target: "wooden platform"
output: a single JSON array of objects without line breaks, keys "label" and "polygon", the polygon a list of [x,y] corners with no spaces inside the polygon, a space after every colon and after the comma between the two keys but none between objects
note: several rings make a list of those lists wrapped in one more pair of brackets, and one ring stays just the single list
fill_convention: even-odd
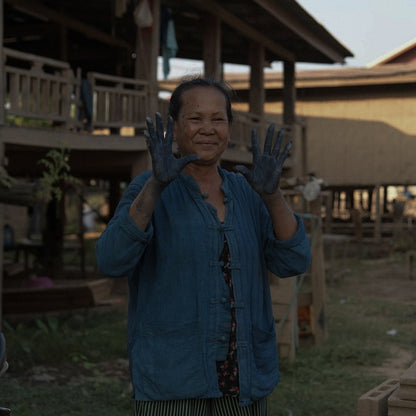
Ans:
[{"label": "wooden platform", "polygon": [[3,294],[3,314],[17,314],[38,313],[86,308],[97,306],[109,299],[113,284],[113,279],[107,278],[87,280],[72,280],[68,281],[60,280],[55,281],[53,287],[39,288],[14,288],[4,289]]}]

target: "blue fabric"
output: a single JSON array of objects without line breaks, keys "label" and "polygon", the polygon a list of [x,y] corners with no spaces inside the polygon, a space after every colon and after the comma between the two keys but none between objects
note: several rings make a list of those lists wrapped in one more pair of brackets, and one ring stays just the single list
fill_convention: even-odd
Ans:
[{"label": "blue fabric", "polygon": [[156,206],[152,220],[145,232],[138,228],[128,214],[129,207],[150,175],[150,171],[135,178],[125,192],[112,219],[98,241],[96,251],[99,270],[108,276],[127,277],[129,282],[128,351],[135,400],[168,400],[191,398],[213,398],[221,396],[217,382],[216,361],[225,359],[228,349],[230,322],[229,290],[223,277],[219,259],[225,235],[230,248],[237,323],[237,345],[240,380],[240,404],[245,405],[267,396],[279,381],[278,360],[275,329],[267,269],[282,278],[304,273],[310,264],[310,247],[302,222],[298,216],[298,231],[290,240],[280,241],[274,237],[271,219],[261,199],[240,175],[220,169],[226,206],[226,218],[224,224],[219,221],[214,207],[203,201],[198,184],[190,177],[183,173],[166,188]]},{"label": "blue fabric", "polygon": [[163,61],[163,71],[164,79],[167,79],[170,72],[170,59],[175,57],[178,49],[178,45],[176,39],[175,28],[171,9],[167,7],[162,5],[161,8],[161,31],[160,38]]}]

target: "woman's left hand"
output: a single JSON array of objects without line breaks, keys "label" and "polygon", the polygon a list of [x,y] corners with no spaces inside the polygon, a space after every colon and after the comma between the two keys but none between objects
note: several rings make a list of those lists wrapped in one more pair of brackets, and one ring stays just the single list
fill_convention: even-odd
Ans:
[{"label": "woman's left hand", "polygon": [[285,146],[282,152],[280,152],[284,133],[284,129],[280,129],[277,135],[277,140],[272,148],[272,144],[274,133],[274,124],[271,124],[268,128],[265,140],[263,155],[261,153],[258,141],[257,131],[253,128],[252,135],[252,142],[253,162],[252,171],[245,166],[239,165],[234,168],[238,171],[243,174],[253,189],[261,195],[266,194],[274,194],[278,189],[284,162],[288,155],[292,146],[292,141],[288,142]]}]

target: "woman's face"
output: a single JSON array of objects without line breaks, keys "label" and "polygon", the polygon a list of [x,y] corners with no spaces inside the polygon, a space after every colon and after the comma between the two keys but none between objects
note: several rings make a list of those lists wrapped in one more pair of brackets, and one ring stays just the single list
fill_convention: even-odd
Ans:
[{"label": "woman's face", "polygon": [[202,164],[216,164],[227,147],[231,131],[231,126],[227,118],[226,103],[226,99],[222,93],[215,87],[196,87],[186,91],[182,95],[182,103],[177,119],[174,124],[174,136],[177,141],[179,150],[182,156],[189,154],[197,154],[200,159],[195,163]]}]

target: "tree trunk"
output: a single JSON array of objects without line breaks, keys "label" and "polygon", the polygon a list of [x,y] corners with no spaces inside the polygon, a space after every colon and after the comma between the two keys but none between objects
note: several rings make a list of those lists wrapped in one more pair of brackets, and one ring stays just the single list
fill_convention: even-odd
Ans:
[{"label": "tree trunk", "polygon": [[45,225],[42,234],[43,252],[42,261],[43,271],[45,275],[53,278],[57,278],[62,274],[63,266],[63,246],[65,217],[64,202],[64,197],[58,202],[54,197],[46,206]]}]

